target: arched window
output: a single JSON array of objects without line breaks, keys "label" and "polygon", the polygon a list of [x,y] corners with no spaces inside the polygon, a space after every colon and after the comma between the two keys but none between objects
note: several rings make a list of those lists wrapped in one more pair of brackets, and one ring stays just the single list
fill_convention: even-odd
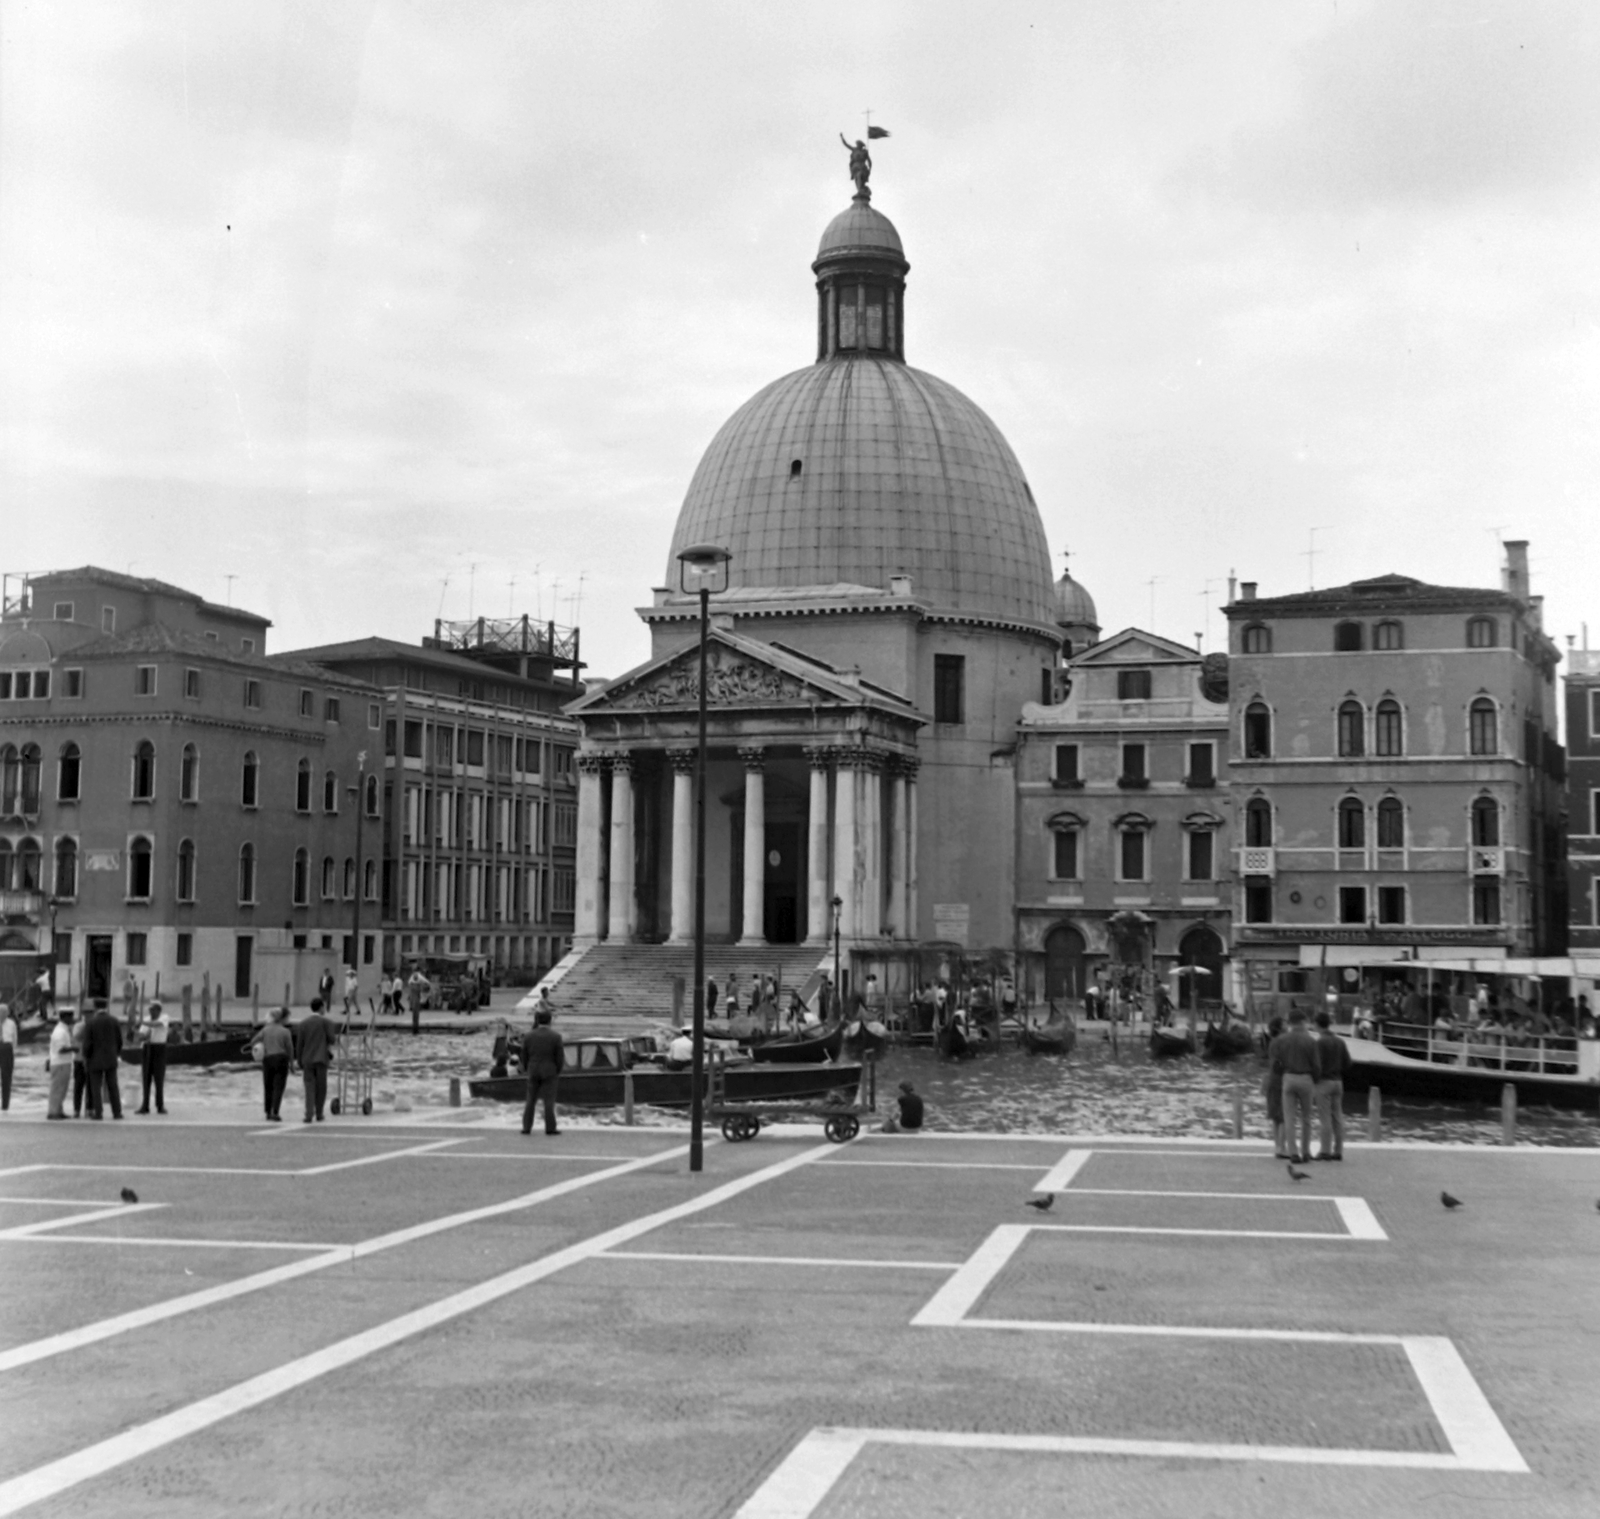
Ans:
[{"label": "arched window", "polygon": [[1334,650],[1341,652],[1353,652],[1362,650],[1364,641],[1363,626],[1358,622],[1345,621],[1336,625],[1334,631]]},{"label": "arched window", "polygon": [[1373,649],[1383,651],[1391,651],[1403,649],[1403,632],[1401,622],[1389,620],[1376,623],[1373,632]]},{"label": "arched window", "polygon": [[1259,797],[1250,800],[1246,806],[1245,827],[1245,842],[1247,847],[1266,848],[1273,845],[1273,817],[1270,803]]},{"label": "arched window", "polygon": [[1338,808],[1338,848],[1348,850],[1365,848],[1365,809],[1359,798],[1348,796],[1341,799]]},{"label": "arched window", "polygon": [[1500,808],[1493,797],[1481,796],[1473,800],[1471,811],[1471,843],[1478,847],[1498,847],[1500,843]]},{"label": "arched window", "polygon": [[303,758],[298,762],[296,782],[296,810],[302,812],[311,811],[312,785],[312,769],[310,760]]},{"label": "arched window", "polygon": [[256,900],[256,858],[253,844],[246,842],[240,849],[239,862],[238,899],[241,904],[253,904]]},{"label": "arched window", "polygon": [[1381,701],[1376,709],[1374,725],[1374,741],[1375,753],[1381,757],[1398,757],[1404,754],[1403,715],[1398,702],[1391,698]]},{"label": "arched window", "polygon": [[363,897],[368,901],[375,901],[377,897],[378,869],[376,860],[370,859],[365,861],[363,870],[364,878]]},{"label": "arched window", "polygon": [[322,862],[321,873],[321,895],[324,900],[332,899],[335,894],[335,880],[336,864],[333,856],[325,856]]},{"label": "arched window", "polygon": [[1340,705],[1337,716],[1337,736],[1338,754],[1342,757],[1361,757],[1364,753],[1365,710],[1359,702],[1350,699]]},{"label": "arched window", "polygon": [[17,846],[16,865],[16,890],[36,893],[42,889],[42,851],[38,840],[30,837],[24,837]]},{"label": "arched window", "polygon": [[132,772],[132,799],[139,801],[153,800],[155,787],[155,749],[153,743],[145,739],[138,744],[134,752]]},{"label": "arched window", "polygon": [[20,809],[24,815],[36,816],[40,809],[42,756],[39,746],[35,744],[24,744],[20,752]]},{"label": "arched window", "polygon": [[1245,711],[1243,730],[1245,759],[1268,758],[1271,754],[1271,715],[1267,706],[1260,701],[1250,702]]},{"label": "arched window", "polygon": [[81,752],[77,744],[70,742],[62,746],[58,761],[58,801],[75,801],[81,798]]},{"label": "arched window", "polygon": [[191,803],[198,801],[198,752],[196,746],[191,743],[184,745],[181,756],[180,773],[180,801]]},{"label": "arched window", "polygon": [[259,762],[255,751],[247,751],[243,757],[241,781],[241,804],[248,808],[258,807],[259,787]]},{"label": "arched window", "polygon": [[150,900],[153,878],[153,845],[149,838],[141,835],[133,838],[129,846],[128,885],[128,898],[135,900]]},{"label": "arched window", "polygon": [[181,902],[193,902],[195,895],[196,867],[196,853],[194,841],[190,839],[185,839],[180,842],[177,857],[177,900]]},{"label": "arched window", "polygon": [[1403,806],[1397,797],[1387,796],[1379,801],[1377,808],[1377,847],[1381,849],[1399,849],[1405,846],[1405,818]]},{"label": "arched window", "polygon": [[366,814],[370,819],[379,816],[379,783],[376,775],[368,775],[365,782],[366,804]]},{"label": "arched window", "polygon": [[1467,647],[1478,648],[1495,647],[1498,643],[1497,622],[1493,617],[1481,616],[1469,619],[1466,629]]},{"label": "arched window", "polygon": [[14,854],[10,840],[0,837],[0,891],[8,891],[13,889],[14,861]]},{"label": "arched window", "polygon": [[55,850],[54,893],[57,897],[72,898],[77,897],[78,853],[76,841],[68,836],[57,840]]},{"label": "arched window", "polygon": [[323,792],[323,808],[326,813],[338,813],[338,786],[336,774],[331,770],[327,770],[324,775]]},{"label": "arched window", "polygon": [[296,850],[293,861],[292,890],[292,901],[295,906],[307,906],[309,890],[309,858],[307,850],[303,847]]},{"label": "arched window", "polygon": [[1497,711],[1493,702],[1486,697],[1473,700],[1469,710],[1469,753],[1475,756],[1497,754],[1499,749]]},{"label": "arched window", "polygon": [[19,751],[12,745],[0,746],[0,815],[13,815],[18,811],[21,771]]},{"label": "arched window", "polygon": [[341,894],[344,900],[354,900],[356,888],[356,869],[353,857],[345,857],[342,876],[342,889]]},{"label": "arched window", "polygon": [[1242,652],[1249,654],[1266,654],[1271,652],[1271,632],[1268,626],[1260,624],[1251,624],[1244,629],[1242,637]]}]

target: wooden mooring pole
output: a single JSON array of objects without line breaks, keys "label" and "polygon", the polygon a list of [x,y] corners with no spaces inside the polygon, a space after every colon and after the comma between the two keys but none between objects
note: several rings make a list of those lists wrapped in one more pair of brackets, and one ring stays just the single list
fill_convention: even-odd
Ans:
[{"label": "wooden mooring pole", "polygon": [[1382,1103],[1381,1088],[1374,1086],[1369,1089],[1368,1104],[1367,1137],[1369,1141],[1378,1142],[1382,1140]]}]

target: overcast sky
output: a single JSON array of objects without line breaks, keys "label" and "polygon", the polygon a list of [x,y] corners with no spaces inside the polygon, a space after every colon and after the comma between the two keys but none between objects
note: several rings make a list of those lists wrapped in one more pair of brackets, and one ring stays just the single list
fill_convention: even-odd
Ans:
[{"label": "overcast sky", "polygon": [[698,457],[721,422],[759,386],[814,359],[813,258],[819,231],[851,195],[839,131],[859,136],[868,107],[893,136],[875,145],[874,204],[897,222],[909,256],[907,358],[971,395],[1006,433],[1030,479],[1052,547],[1095,594],[1106,631],[1140,625],[1217,644],[1229,571],[1273,594],[1396,571],[1447,584],[1497,584],[1501,537],[1525,537],[1557,639],[1600,617],[1597,577],[1600,6],[1576,3],[1144,3],[576,3],[0,0],[0,566],[14,572],[92,563],[167,579],[271,617],[275,650],[376,633],[414,642],[435,618],[525,611],[580,624],[593,673],[611,675],[647,656],[635,608],[661,580],[674,518]]}]

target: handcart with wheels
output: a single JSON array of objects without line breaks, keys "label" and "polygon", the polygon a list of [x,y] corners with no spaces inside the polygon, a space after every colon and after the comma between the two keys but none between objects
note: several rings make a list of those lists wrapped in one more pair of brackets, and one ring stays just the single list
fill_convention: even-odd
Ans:
[{"label": "handcart with wheels", "polygon": [[364,1026],[355,1027],[348,1009],[335,1047],[332,1065],[333,1090],[329,1105],[332,1115],[355,1112],[370,1116],[373,1108],[373,1081],[377,1063],[374,1047],[376,1007],[373,1003],[371,1012]]},{"label": "handcart with wheels", "polygon": [[714,1055],[710,1059],[708,1117],[720,1125],[724,1138],[732,1143],[755,1139],[764,1123],[821,1119],[825,1137],[832,1143],[845,1143],[858,1136],[862,1120],[876,1115],[876,1060],[873,1051],[862,1055],[866,1070],[867,1098],[865,1103],[833,1103],[733,1102],[726,1099],[725,1061]]}]

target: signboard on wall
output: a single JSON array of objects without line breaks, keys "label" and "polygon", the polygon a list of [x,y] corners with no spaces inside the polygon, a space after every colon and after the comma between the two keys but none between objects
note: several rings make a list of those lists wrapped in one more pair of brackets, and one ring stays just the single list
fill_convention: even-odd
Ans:
[{"label": "signboard on wall", "polygon": [[117,872],[120,868],[120,852],[114,849],[89,849],[84,853],[84,869],[90,872]]},{"label": "signboard on wall", "polygon": [[937,941],[957,944],[963,948],[969,947],[970,920],[970,906],[966,903],[933,904],[934,937]]}]

